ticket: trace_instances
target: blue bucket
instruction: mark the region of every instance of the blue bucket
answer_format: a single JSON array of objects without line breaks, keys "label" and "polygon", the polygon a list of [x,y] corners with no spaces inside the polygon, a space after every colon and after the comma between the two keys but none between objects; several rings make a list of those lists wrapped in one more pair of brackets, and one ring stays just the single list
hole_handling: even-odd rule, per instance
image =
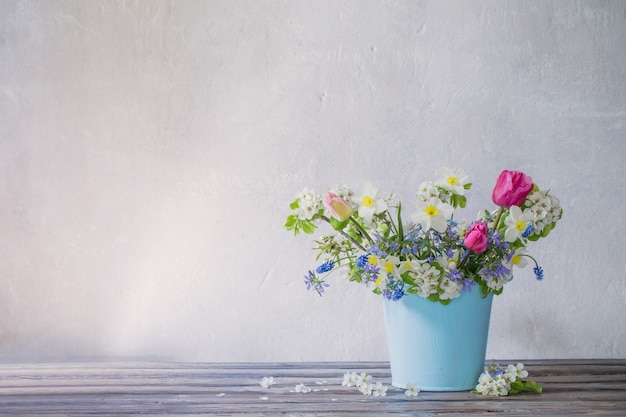
[{"label": "blue bucket", "polygon": [[424,391],[463,391],[472,389],[478,384],[478,379],[484,368],[493,293],[483,298],[480,289],[474,287],[472,292],[463,292],[461,296],[445,306],[438,302],[433,302],[413,294],[407,294],[397,301],[383,300],[393,387],[404,388],[412,384]]}]

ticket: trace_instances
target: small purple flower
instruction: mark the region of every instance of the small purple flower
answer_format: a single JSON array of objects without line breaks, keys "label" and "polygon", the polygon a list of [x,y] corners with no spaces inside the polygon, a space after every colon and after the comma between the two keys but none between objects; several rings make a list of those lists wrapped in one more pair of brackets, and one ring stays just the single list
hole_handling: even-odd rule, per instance
[{"label": "small purple flower", "polygon": [[304,282],[307,286],[307,290],[315,290],[322,297],[324,290],[325,287],[329,287],[329,285],[321,279],[316,276],[313,272],[309,270],[307,275],[304,276]]},{"label": "small purple flower", "polygon": [[452,268],[451,267],[450,272],[445,276],[454,282],[456,282],[464,277],[463,276],[456,268]]},{"label": "small purple flower", "polygon": [[475,284],[473,280],[469,278],[465,278],[467,279],[462,280],[463,287],[462,290],[463,291],[471,292],[471,289],[474,284]]}]

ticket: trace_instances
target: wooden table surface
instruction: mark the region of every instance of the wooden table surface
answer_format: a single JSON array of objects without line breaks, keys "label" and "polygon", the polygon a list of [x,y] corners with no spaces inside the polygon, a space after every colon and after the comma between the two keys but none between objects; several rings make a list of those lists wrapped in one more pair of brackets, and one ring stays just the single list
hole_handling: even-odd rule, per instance
[{"label": "wooden table surface", "polygon": [[[562,360],[524,361],[529,377],[543,385],[543,394],[523,394],[506,397],[490,397],[464,392],[422,392],[416,397],[406,397],[404,391],[390,386],[391,379],[388,364],[383,362],[263,363],[118,363],[0,364],[0,416],[11,416],[159,416],[295,416],[314,415],[318,416],[445,415],[492,415],[500,413],[507,416],[572,415],[599,415],[626,416],[626,360]],[[366,396],[353,388],[341,386],[344,372],[366,372],[371,374],[374,382],[378,381],[389,387],[385,397]],[[276,384],[269,388],[260,387],[259,380],[272,376]],[[308,393],[295,393],[295,386],[303,382],[313,390]],[[504,365],[515,361],[497,361]]]}]

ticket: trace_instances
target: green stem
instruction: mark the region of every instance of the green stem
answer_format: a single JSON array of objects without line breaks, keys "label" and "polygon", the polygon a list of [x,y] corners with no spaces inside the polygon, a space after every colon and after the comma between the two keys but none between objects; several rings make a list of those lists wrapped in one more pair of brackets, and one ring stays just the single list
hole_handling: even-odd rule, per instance
[{"label": "green stem", "polygon": [[401,214],[401,204],[399,201],[397,209],[397,214],[398,220],[397,218],[398,223],[397,227],[398,227],[397,233],[399,240],[399,241],[401,245],[404,239],[404,234],[402,221]]},{"label": "green stem", "polygon": [[365,230],[353,217],[349,217],[349,219],[355,226],[363,237],[365,237],[369,242],[369,243],[373,245],[375,243],[374,242],[367,232]]},{"label": "green stem", "polygon": [[494,221],[493,226],[494,230],[497,230],[500,220],[504,212],[504,207],[501,206],[500,208],[499,206],[499,210]]},{"label": "green stem", "polygon": [[[338,230],[338,232],[349,240],[360,249],[365,252],[366,250],[364,247],[351,236],[346,233],[342,230]],[[321,219],[331,224],[329,218],[325,216],[320,216]],[[366,233],[366,235],[369,240],[369,237]],[[352,219],[352,217],[349,218]],[[371,238],[370,241],[371,243]]]}]

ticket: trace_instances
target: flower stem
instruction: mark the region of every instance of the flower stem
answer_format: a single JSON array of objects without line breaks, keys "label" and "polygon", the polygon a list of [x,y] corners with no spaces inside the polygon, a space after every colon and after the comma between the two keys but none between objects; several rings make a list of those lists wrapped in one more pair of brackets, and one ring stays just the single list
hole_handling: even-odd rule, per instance
[{"label": "flower stem", "polygon": [[372,239],[362,226],[351,216],[349,219],[358,230],[362,236],[366,238],[369,242],[369,243],[373,245],[374,243],[374,241]]},{"label": "flower stem", "polygon": [[496,230],[497,230],[500,220],[504,212],[504,207],[500,206],[493,224],[493,229]]},{"label": "flower stem", "polygon": [[[349,240],[360,249],[365,252],[366,250],[364,247],[351,236],[346,233],[342,230],[338,230],[338,232]],[[325,216],[320,216],[321,219],[331,224],[329,218]],[[369,240],[369,237],[366,233],[366,235]],[[352,219],[352,217],[349,218]]]}]

